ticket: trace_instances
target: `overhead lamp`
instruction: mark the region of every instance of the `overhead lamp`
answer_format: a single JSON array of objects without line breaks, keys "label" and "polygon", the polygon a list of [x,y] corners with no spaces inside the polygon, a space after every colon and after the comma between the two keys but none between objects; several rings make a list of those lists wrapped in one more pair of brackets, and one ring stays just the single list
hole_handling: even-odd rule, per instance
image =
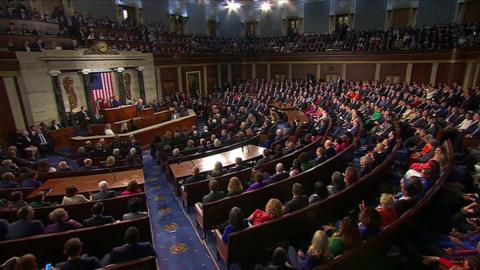
[{"label": "overhead lamp", "polygon": [[240,7],[240,3],[236,2],[233,0],[229,1],[227,1],[227,9],[230,11],[235,11]]},{"label": "overhead lamp", "polygon": [[278,0],[278,5],[281,6],[282,6],[288,3],[288,0]]},{"label": "overhead lamp", "polygon": [[266,1],[262,3],[260,7],[261,11],[266,12],[270,10],[271,8],[271,4],[268,2]]}]

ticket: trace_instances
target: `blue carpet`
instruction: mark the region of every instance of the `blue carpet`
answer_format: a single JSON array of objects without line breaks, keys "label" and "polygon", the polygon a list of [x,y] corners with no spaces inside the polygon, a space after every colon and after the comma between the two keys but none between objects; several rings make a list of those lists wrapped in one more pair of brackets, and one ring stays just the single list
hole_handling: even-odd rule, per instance
[{"label": "blue carpet", "polygon": [[150,216],[155,248],[158,257],[157,259],[160,270],[177,269],[215,269],[217,268],[212,258],[207,251],[205,246],[205,242],[201,240],[191,222],[187,217],[178,199],[174,194],[172,189],[173,185],[169,184],[165,175],[155,163],[152,159],[148,151],[143,155],[144,171],[146,181],[145,185],[147,200]]}]

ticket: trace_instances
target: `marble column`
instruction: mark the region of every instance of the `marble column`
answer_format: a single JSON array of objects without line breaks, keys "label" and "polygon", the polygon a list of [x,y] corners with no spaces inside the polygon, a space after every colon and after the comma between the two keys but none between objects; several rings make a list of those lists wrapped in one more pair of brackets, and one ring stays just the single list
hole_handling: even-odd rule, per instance
[{"label": "marble column", "polygon": [[53,70],[49,72],[52,80],[54,94],[56,102],[58,114],[60,122],[60,123],[64,124],[66,119],[66,114],[65,109],[61,87],[59,76],[62,72],[58,70]]},{"label": "marble column", "polygon": [[138,79],[139,87],[140,97],[144,102],[145,105],[146,103],[146,97],[145,90],[144,79],[144,75],[143,73],[144,67],[141,66],[136,68],[138,75]]},{"label": "marble column", "polygon": [[89,73],[92,71],[89,69],[84,69],[80,71],[83,75],[84,90],[85,94],[87,109],[89,115],[93,115],[93,109],[92,105],[94,101],[93,102],[92,97],[90,89],[90,78]]},{"label": "marble column", "polygon": [[119,67],[114,70],[117,72],[117,79],[119,91],[119,98],[123,104],[127,104],[127,101],[125,91],[125,85],[123,75],[123,73],[125,69],[123,67]]}]

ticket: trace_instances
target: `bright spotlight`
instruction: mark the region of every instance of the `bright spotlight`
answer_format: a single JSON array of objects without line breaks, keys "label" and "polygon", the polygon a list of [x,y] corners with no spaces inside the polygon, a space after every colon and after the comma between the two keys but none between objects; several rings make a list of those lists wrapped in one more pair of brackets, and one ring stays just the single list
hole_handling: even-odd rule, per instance
[{"label": "bright spotlight", "polygon": [[240,7],[240,3],[238,3],[233,0],[231,1],[227,1],[227,9],[230,11],[235,11]]},{"label": "bright spotlight", "polygon": [[278,5],[281,6],[282,6],[288,3],[288,0],[278,0]]},{"label": "bright spotlight", "polygon": [[271,4],[267,2],[263,2],[260,7],[261,11],[265,12],[270,10],[271,6]]}]

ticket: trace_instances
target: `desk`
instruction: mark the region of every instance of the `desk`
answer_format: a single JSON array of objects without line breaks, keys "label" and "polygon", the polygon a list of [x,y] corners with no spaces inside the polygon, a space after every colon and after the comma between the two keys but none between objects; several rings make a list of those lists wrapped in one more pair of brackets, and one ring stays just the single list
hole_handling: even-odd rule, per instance
[{"label": "desk", "polygon": [[70,138],[74,136],[74,131],[73,127],[66,127],[68,128],[64,128],[57,130],[49,130],[47,134],[52,140],[52,144],[54,149],[56,150],[64,147],[69,146]]},{"label": "desk", "polygon": [[145,147],[150,145],[156,135],[162,136],[168,131],[173,131],[177,128],[181,130],[190,128],[197,123],[197,116],[193,110],[189,110],[189,115],[176,119],[143,128],[133,131],[121,134],[115,135],[87,136],[83,136],[71,137],[70,142],[71,150],[72,154],[75,154],[79,146],[84,146],[86,141],[91,141],[92,145],[96,143],[101,139],[105,139],[107,144],[112,142],[115,136],[118,136],[120,140],[127,141],[132,134],[139,142],[142,147]]},{"label": "desk", "polygon": [[170,164],[169,167],[175,179],[181,179],[186,177],[191,176],[191,171],[194,166],[198,167],[201,173],[209,171],[213,169],[215,162],[220,161],[224,167],[226,167],[235,164],[235,158],[240,157],[242,158],[244,162],[257,158],[261,156],[265,148],[254,145],[248,145],[243,147],[243,152],[242,147],[238,148],[228,151],[217,154],[194,160],[189,161],[185,161],[181,163]]},{"label": "desk", "polygon": [[138,112],[138,113],[140,117],[144,117],[152,115],[156,112],[155,111],[153,108],[149,107],[150,108],[144,108],[139,111]]},{"label": "desk", "polygon": [[[150,108],[150,110],[144,109],[138,112],[143,112],[144,116],[137,117],[125,120],[114,122],[116,123],[111,123],[111,127],[115,134],[120,134],[121,132],[122,124],[127,123],[129,131],[131,127],[130,124],[131,119],[137,127],[137,129],[141,129],[147,127],[167,121],[171,118],[171,114],[173,113],[173,110],[167,110],[153,113],[153,108]],[[105,129],[105,124],[90,124],[91,133],[95,135],[104,135]]]},{"label": "desk", "polygon": [[137,112],[136,110],[136,106],[134,105],[125,105],[127,106],[122,106],[114,108],[108,108],[104,109],[101,111],[106,123],[112,123],[132,118],[136,117]]},{"label": "desk", "polygon": [[271,106],[279,110],[285,110],[283,111],[290,110],[295,110],[297,109],[293,106],[289,104],[285,104],[277,101],[271,103]]},{"label": "desk", "polygon": [[[124,188],[132,180],[136,180],[138,184],[143,184],[145,181],[143,171],[143,169],[138,169],[136,170],[124,171],[112,173],[91,175],[63,178],[52,179],[47,181],[35,190],[38,191],[42,191],[46,189],[53,189],[48,193],[47,197],[55,197],[64,196],[66,187],[73,184],[77,186],[80,193],[97,192],[98,190],[98,183],[101,181],[107,181],[110,189]],[[115,175],[116,180],[115,180],[113,175]]]}]

